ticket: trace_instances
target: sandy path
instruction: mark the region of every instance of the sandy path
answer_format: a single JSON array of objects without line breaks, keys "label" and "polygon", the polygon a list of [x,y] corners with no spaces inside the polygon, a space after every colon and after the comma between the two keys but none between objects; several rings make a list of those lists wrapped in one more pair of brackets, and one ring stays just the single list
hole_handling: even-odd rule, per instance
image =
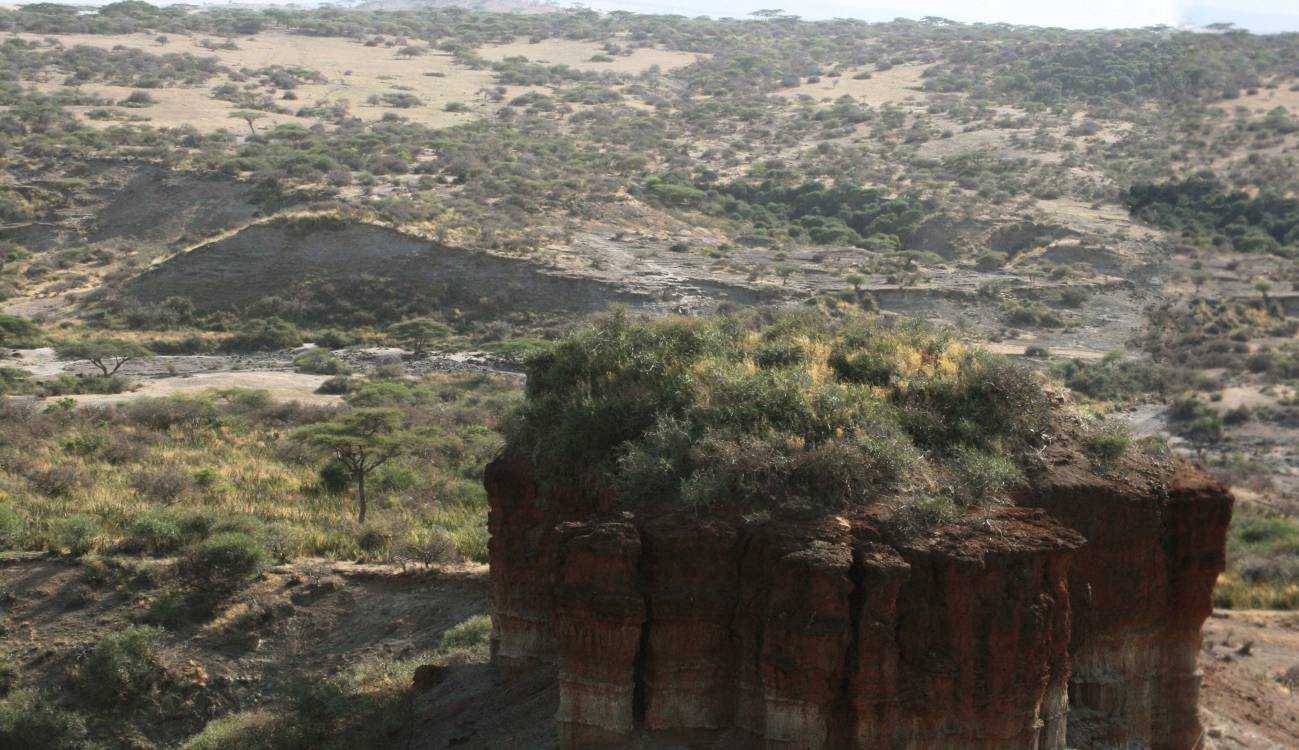
[{"label": "sandy path", "polygon": [[314,392],[328,376],[276,371],[229,371],[213,373],[203,373],[182,377],[141,380],[137,389],[126,393],[106,395],[92,394],[73,396],[79,405],[101,405],[119,403],[144,398],[156,398],[181,393],[196,393],[211,389],[241,388],[267,391],[273,399],[280,401],[296,401],[307,404],[330,405],[341,403],[341,396],[318,394]]}]

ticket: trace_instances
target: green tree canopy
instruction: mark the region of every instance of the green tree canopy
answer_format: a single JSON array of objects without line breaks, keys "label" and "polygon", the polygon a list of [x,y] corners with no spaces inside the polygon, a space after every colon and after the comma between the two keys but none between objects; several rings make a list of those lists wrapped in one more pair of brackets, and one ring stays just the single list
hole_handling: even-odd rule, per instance
[{"label": "green tree canopy", "polygon": [[425,439],[421,433],[405,427],[402,412],[393,408],[369,407],[340,412],[333,420],[302,427],[293,434],[294,439],[307,446],[331,456],[347,468],[358,486],[358,521],[364,524],[367,513],[366,478],[373,471],[395,457],[411,452]]},{"label": "green tree canopy", "polygon": [[115,374],[127,361],[148,356],[152,353],[139,343],[106,335],[91,335],[59,344],[56,349],[58,356],[65,359],[82,359],[90,361],[106,378]]},{"label": "green tree canopy", "polygon": [[452,334],[452,329],[445,324],[428,318],[413,318],[396,323],[389,328],[389,333],[403,345],[416,353],[423,353],[432,341],[442,339]]}]

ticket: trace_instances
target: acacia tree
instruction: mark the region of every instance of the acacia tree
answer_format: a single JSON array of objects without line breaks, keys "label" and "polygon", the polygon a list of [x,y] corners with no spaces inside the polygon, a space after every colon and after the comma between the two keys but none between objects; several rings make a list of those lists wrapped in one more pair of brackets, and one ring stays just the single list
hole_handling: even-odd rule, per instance
[{"label": "acacia tree", "polygon": [[118,372],[122,366],[131,360],[152,355],[150,351],[143,346],[135,342],[104,335],[95,335],[69,341],[59,345],[56,350],[59,357],[67,359],[82,359],[87,360],[101,371],[104,378],[110,377]]},{"label": "acacia tree", "polygon": [[423,439],[421,433],[403,427],[403,416],[397,408],[356,408],[342,412],[329,421],[305,426],[293,433],[294,439],[307,446],[332,456],[348,470],[357,486],[358,522],[364,524],[367,512],[366,477],[389,460],[414,450]]},{"label": "acacia tree", "polygon": [[405,346],[409,348],[417,354],[424,353],[431,341],[444,338],[452,333],[450,327],[440,322],[427,318],[413,318],[396,323],[389,328],[389,333]]},{"label": "acacia tree", "polygon": [[250,129],[250,133],[254,135],[256,134],[254,123],[265,116],[264,113],[250,110],[237,110],[230,113],[230,117],[240,119],[245,121]]}]

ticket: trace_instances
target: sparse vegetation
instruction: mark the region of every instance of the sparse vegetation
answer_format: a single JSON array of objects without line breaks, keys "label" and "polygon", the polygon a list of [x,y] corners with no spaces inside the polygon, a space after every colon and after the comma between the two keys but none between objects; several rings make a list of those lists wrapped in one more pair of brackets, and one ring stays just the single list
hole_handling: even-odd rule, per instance
[{"label": "sparse vegetation", "polygon": [[529,361],[527,400],[509,429],[509,449],[529,458],[550,482],[594,480],[617,488],[624,504],[684,504],[698,508],[724,502],[746,508],[842,508],[863,506],[883,497],[917,492],[922,474],[964,503],[980,503],[998,497],[1017,481],[1016,454],[1035,443],[1054,415],[1034,376],[1001,359],[964,347],[942,332],[862,318],[831,322],[812,313],[783,315],[763,325],[755,319],[645,321],[618,313],[602,318]]},{"label": "sparse vegetation", "polygon": [[303,554],[388,560],[406,546],[439,533],[450,539],[454,556],[485,561],[485,497],[477,477],[500,444],[497,423],[517,392],[509,382],[481,376],[439,376],[420,381],[360,382],[349,397],[359,404],[396,410],[407,427],[427,436],[416,457],[392,459],[388,474],[376,474],[367,489],[368,500],[383,509],[378,525],[394,542],[368,551],[360,546],[360,534],[345,521],[357,509],[350,494],[324,491],[314,453],[304,453],[282,434],[296,425],[329,424],[333,411],[278,404],[251,392],[138,400],[106,411],[41,412],[10,405],[0,406],[0,424],[8,440],[0,448],[0,538],[8,549],[45,549],[78,556],[115,549],[160,556],[183,554],[215,533],[234,532],[252,537],[268,555],[291,558]]},{"label": "sparse vegetation", "polygon": [[[130,617],[76,646],[56,637],[38,659],[0,660],[0,747],[373,748],[408,739],[413,668],[480,662],[489,625],[478,615],[411,652],[344,665],[328,680],[295,663],[281,685],[256,687],[196,669],[183,690],[162,667],[168,648],[215,642],[231,660],[288,631],[283,597],[315,596],[315,577],[267,567],[305,557],[394,564],[404,577],[440,563],[487,560],[483,467],[503,445],[501,421],[520,396],[514,382],[470,375],[419,377],[433,367],[530,366],[527,399],[509,427],[509,448],[536,462],[548,483],[611,490],[624,507],[734,505],[749,520],[806,510],[882,508],[890,533],[919,534],[974,507],[999,503],[1032,479],[1033,452],[1066,439],[1109,482],[1156,454],[1195,454],[1241,492],[1220,606],[1298,607],[1291,547],[1299,354],[1295,308],[1299,238],[1299,51],[1294,35],[1156,28],[1077,31],[943,21],[805,21],[771,10],[740,20],[575,11],[512,15],[451,8],[198,8],[121,1],[93,9],[42,3],[0,9],[0,226],[0,482],[0,550],[28,550],[85,578],[46,600],[75,614],[129,599]],[[723,310],[718,319],[606,317],[551,342],[615,296],[650,314]],[[149,391],[226,376],[272,389],[143,399]],[[215,283],[184,263],[218,253],[240,270],[268,260],[243,283]],[[88,660],[103,647],[107,674],[132,674],[105,700],[89,697]],[[139,620],[172,628],[140,652],[125,634]],[[964,343],[989,338],[1025,357],[1030,372]],[[1043,375],[1070,389],[1080,412],[1059,425],[1058,389],[1042,392]],[[953,330],[914,326],[893,313],[946,320]],[[179,269],[192,286],[146,285]],[[26,605],[27,592],[0,590],[0,606]],[[109,717],[140,732],[105,732]],[[752,311],[768,301],[800,312]]]}]

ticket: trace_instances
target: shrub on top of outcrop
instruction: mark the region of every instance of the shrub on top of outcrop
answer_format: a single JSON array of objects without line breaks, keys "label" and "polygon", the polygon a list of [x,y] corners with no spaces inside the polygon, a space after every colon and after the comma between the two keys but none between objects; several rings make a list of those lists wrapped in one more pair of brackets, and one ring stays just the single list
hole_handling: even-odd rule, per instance
[{"label": "shrub on top of outcrop", "polygon": [[527,398],[508,426],[508,448],[531,461],[543,482],[590,483],[615,490],[624,505],[681,504],[703,508],[720,502],[745,508],[813,508],[831,510],[862,506],[888,496],[940,494],[964,504],[994,500],[1021,479],[1017,461],[1027,448],[1040,445],[1053,428],[1057,411],[1035,375],[1001,358],[964,346],[952,334],[917,324],[863,316],[832,320],[815,311],[766,316],[640,320],[620,311],[604,316],[528,360]]}]

